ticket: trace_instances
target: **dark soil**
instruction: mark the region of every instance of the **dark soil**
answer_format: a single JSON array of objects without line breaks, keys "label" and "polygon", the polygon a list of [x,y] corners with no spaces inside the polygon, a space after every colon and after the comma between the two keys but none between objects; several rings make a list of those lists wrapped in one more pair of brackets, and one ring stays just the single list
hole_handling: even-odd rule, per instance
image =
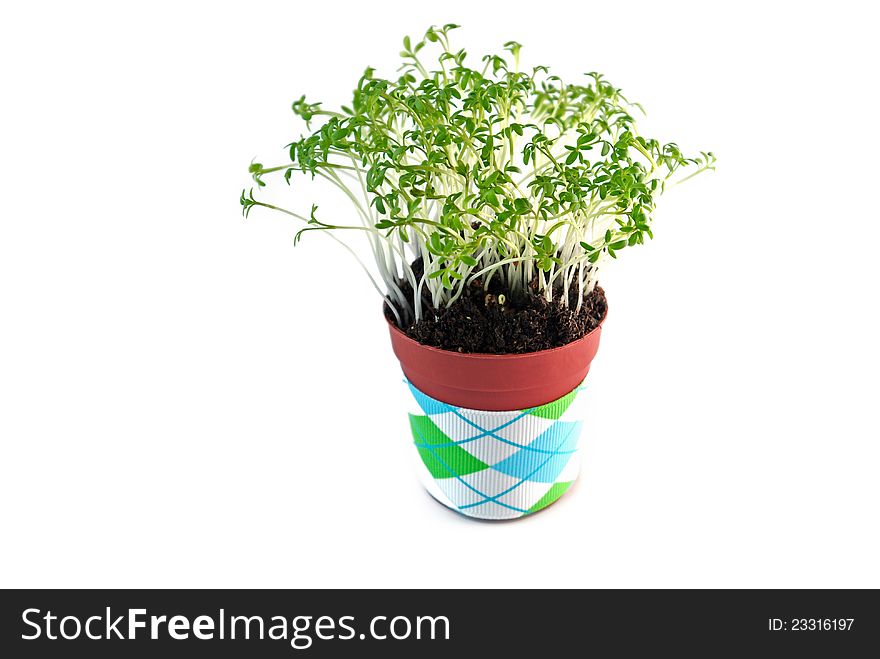
[{"label": "dark soil", "polygon": [[[559,347],[578,339],[595,328],[605,316],[607,305],[604,290],[598,286],[584,298],[580,312],[576,313],[577,291],[571,289],[568,308],[559,303],[562,293],[560,288],[550,304],[541,296],[531,292],[524,296],[512,296],[496,275],[490,282],[488,291],[484,291],[482,280],[475,280],[454,304],[448,309],[435,310],[428,299],[423,298],[423,318],[417,323],[403,329],[407,335],[423,344],[453,351],[473,353],[524,353]],[[417,278],[421,277],[422,265],[419,259],[412,265]],[[413,291],[409,283],[400,286],[405,294],[412,299]],[[391,322],[397,324],[387,306],[385,312]],[[503,294],[504,305],[498,302]]]}]

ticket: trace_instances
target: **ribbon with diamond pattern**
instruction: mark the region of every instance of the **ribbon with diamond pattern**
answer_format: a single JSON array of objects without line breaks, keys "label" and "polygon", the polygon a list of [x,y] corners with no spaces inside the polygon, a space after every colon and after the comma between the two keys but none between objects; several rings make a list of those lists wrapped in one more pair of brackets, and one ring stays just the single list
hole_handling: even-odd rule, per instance
[{"label": "ribbon with diamond pattern", "polygon": [[505,412],[476,410],[450,405],[434,399],[407,383],[419,408],[409,416],[413,440],[419,455],[423,482],[430,493],[443,504],[467,516],[483,519],[512,519],[536,512],[556,501],[571,485],[579,471],[578,442],[582,424],[576,400],[582,386],[554,401],[535,408]]}]

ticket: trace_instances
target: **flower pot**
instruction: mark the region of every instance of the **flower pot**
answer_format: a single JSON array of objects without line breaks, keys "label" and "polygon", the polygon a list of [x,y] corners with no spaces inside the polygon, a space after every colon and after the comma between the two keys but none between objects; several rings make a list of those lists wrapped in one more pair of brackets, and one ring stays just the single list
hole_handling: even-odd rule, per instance
[{"label": "flower pot", "polygon": [[585,336],[562,347],[529,353],[497,355],[452,352],[420,344],[389,322],[392,347],[401,364],[414,404],[409,416],[413,441],[418,454],[423,484],[437,501],[469,517],[497,520],[518,518],[535,512],[558,500],[576,478],[579,467],[578,443],[581,429],[582,385],[598,348],[602,323]]}]

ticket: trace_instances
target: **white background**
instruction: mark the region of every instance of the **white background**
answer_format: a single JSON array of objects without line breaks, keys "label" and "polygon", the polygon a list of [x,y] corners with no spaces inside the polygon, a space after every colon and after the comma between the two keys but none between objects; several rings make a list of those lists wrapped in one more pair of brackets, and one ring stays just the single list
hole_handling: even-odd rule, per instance
[{"label": "white background", "polygon": [[[0,586],[334,587],[339,586],[880,587],[877,259],[877,22],[863,3],[635,3],[408,2],[391,3],[145,3],[138,9],[119,3],[18,3],[4,7],[2,21],[0,297]],[[403,389],[376,296],[353,262],[324,236],[312,234],[294,249],[294,225],[265,211],[240,218],[238,200],[252,158],[275,165],[302,129],[288,107],[301,93],[331,105],[345,102],[366,65],[393,76],[401,37],[450,20],[464,25],[455,37],[475,58],[512,38],[524,43],[524,64],[546,63],[568,80],[597,69],[646,108],[643,132],[719,155],[719,169],[672,191],[662,199],[652,244],[624,252],[602,277],[612,308],[590,379],[590,412],[584,440],[585,466],[579,485],[545,513],[514,523],[474,523],[439,506],[421,490],[412,467]],[[297,179],[285,202],[297,210],[347,208]]]}]

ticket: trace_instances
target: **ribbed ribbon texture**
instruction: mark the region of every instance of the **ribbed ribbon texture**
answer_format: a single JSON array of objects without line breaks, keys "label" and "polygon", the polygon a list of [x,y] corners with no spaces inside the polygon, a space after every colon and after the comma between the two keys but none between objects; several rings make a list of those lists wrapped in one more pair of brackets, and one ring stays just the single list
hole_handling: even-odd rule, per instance
[{"label": "ribbed ribbon texture", "polygon": [[419,411],[409,415],[413,439],[423,466],[423,482],[431,494],[443,504],[467,516],[483,519],[513,519],[536,512],[556,501],[577,477],[579,466],[578,444],[582,423],[575,403],[582,386],[554,401],[535,408],[505,412],[476,410],[449,405],[428,396],[408,382]]}]

